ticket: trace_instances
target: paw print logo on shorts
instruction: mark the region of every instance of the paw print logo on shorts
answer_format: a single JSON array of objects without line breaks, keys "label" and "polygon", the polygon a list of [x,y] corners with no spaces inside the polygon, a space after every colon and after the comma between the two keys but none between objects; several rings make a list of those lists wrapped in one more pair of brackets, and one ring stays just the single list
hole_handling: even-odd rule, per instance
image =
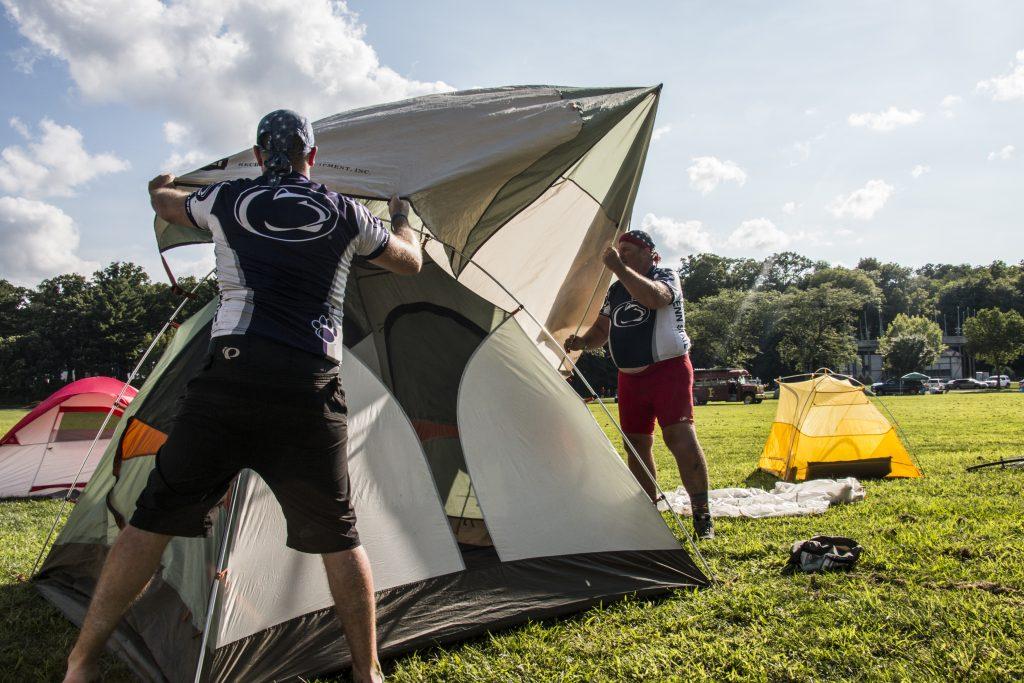
[{"label": "paw print logo on shorts", "polygon": [[321,314],[319,319],[310,321],[316,335],[326,343],[332,343],[337,339],[337,334],[334,323],[332,320]]}]

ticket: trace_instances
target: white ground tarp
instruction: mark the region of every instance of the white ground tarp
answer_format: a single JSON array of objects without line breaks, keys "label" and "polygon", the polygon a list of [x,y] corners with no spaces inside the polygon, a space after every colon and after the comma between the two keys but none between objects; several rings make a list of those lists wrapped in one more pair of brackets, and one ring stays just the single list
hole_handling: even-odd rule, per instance
[{"label": "white ground tarp", "polygon": [[[709,491],[710,508],[713,517],[736,517],[761,518],[811,515],[824,513],[830,506],[861,501],[865,498],[865,490],[856,478],[850,477],[838,480],[822,479],[799,483],[777,482],[773,490],[767,491],[757,488],[726,488]],[[671,492],[666,492],[666,498],[677,513],[690,515],[690,499],[682,486]],[[658,508],[663,511],[668,509],[665,503],[661,501]]]}]

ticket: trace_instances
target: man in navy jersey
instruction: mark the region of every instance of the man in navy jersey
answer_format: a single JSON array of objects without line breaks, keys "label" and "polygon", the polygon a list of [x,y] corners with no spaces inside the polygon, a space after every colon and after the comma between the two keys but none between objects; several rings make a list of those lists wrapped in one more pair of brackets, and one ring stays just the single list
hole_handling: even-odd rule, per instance
[{"label": "man in navy jersey", "polygon": [[356,531],[347,470],[347,410],[340,380],[342,314],[347,275],[356,255],[398,274],[416,274],[422,266],[421,247],[408,222],[409,204],[393,196],[390,202],[392,232],[360,203],[309,180],[317,151],[310,122],[294,112],[280,109],[265,116],[259,124],[254,155],[264,173],[257,178],[216,183],[191,193],[174,187],[174,177],[165,173],[149,183],[155,213],[169,222],[209,229],[213,234],[220,301],[213,323],[210,352],[204,367],[189,383],[175,422],[130,521],[111,548],[68,665],[66,681],[94,680],[100,652],[122,615],[157,570],[164,548],[173,536],[203,536],[210,526],[209,511],[221,500],[240,469],[251,468],[261,476],[279,501],[286,518],[289,548],[322,556],[330,588],[352,656],[354,681],[382,680],[376,653],[374,592],[369,563]]},{"label": "man in navy jersey", "polygon": [[[653,452],[653,436],[656,419],[660,425],[666,445],[675,457],[683,484],[689,494],[695,531],[701,539],[714,538],[713,524],[708,505],[708,476],[706,463],[693,422],[693,370],[689,358],[690,341],[685,330],[685,317],[680,280],[675,270],[656,267],[659,258],[653,240],[645,231],[633,230],[620,236],[617,247],[609,245],[603,255],[604,263],[618,279],[610,287],[599,316],[584,335],[570,335],[564,344],[567,351],[593,349],[608,343],[612,360],[618,368],[618,399],[621,429],[651,474],[656,474]],[[652,500],[656,500],[657,489],[631,451],[628,455],[628,466]]]}]

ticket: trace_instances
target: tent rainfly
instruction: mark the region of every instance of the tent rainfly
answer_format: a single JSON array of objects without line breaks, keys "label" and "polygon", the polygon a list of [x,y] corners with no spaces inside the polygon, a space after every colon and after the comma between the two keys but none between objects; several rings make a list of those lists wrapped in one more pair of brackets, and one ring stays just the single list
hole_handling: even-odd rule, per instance
[{"label": "tent rainfly", "polygon": [[[70,490],[84,488],[106,448],[123,409],[136,396],[136,389],[110,377],[90,377],[73,382],[56,391],[26,415],[0,439],[0,497],[50,496]],[[112,417],[94,445],[93,441],[111,408],[120,395],[121,399],[114,409]]]},{"label": "tent rainfly", "polygon": [[[353,265],[345,295],[343,380],[349,405],[349,464],[353,499],[376,582],[380,649],[385,656],[533,619],[568,613],[627,595],[652,595],[708,583],[643,493],[583,403],[557,372],[557,346],[599,307],[610,276],[601,266],[600,251],[627,225],[652,130],[660,88],[587,89],[516,87],[434,95],[338,115],[314,123],[319,147],[315,177],[335,190],[363,198],[370,210],[385,213],[385,198],[396,192],[412,200],[414,225],[430,237],[424,269],[414,277],[397,277],[362,261]],[[257,474],[245,470],[217,510],[209,538],[173,539],[156,576],[117,630],[111,645],[141,678],[152,680],[275,680],[338,670],[350,662],[319,559],[286,548],[284,519],[274,497]],[[175,399],[204,359],[215,301],[179,327],[153,372],[122,420],[96,474],[61,532],[35,582],[44,595],[75,622],[80,622],[101,562],[144,485],[173,418]],[[184,177],[197,185],[256,173],[249,153],[240,153]],[[198,229],[157,223],[160,248],[213,240]]]},{"label": "tent rainfly", "polygon": [[787,481],[849,476],[868,477],[920,477],[921,473],[900,440],[893,426],[868,399],[862,385],[854,385],[849,379],[826,370],[799,381],[780,380],[780,397],[775,419],[759,461],[760,468]]}]

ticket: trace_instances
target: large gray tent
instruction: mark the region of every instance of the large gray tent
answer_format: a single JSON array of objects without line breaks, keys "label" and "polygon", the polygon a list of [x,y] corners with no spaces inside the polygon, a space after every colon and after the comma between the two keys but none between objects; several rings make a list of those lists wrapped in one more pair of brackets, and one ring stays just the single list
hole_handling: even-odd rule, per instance
[{"label": "large gray tent", "polygon": [[[597,255],[628,220],[655,117],[658,88],[590,90],[520,87],[430,96],[330,117],[315,124],[320,149],[316,177],[333,189],[363,198],[376,211],[393,191],[412,198],[415,225],[431,236],[428,261],[417,277],[397,277],[365,263],[356,264],[347,284],[342,374],[349,405],[351,483],[363,541],[371,560],[377,591],[381,651],[388,655],[536,618],[564,614],[629,594],[652,595],[708,583],[650,503],[586,408],[557,371],[556,344],[595,311],[608,280]],[[119,628],[112,645],[143,679],[267,680],[338,670],[349,661],[319,558],[287,549],[282,512],[262,479],[246,470],[216,512],[209,538],[172,540],[159,573]],[[214,302],[180,326],[153,373],[124,415],[106,453],[36,579],[41,592],[75,622],[80,622],[102,560],[143,486],[173,418],[175,399],[204,357]],[[183,178],[196,185],[255,173],[250,159],[243,152]],[[157,224],[161,249],[212,239],[194,228]]]}]

